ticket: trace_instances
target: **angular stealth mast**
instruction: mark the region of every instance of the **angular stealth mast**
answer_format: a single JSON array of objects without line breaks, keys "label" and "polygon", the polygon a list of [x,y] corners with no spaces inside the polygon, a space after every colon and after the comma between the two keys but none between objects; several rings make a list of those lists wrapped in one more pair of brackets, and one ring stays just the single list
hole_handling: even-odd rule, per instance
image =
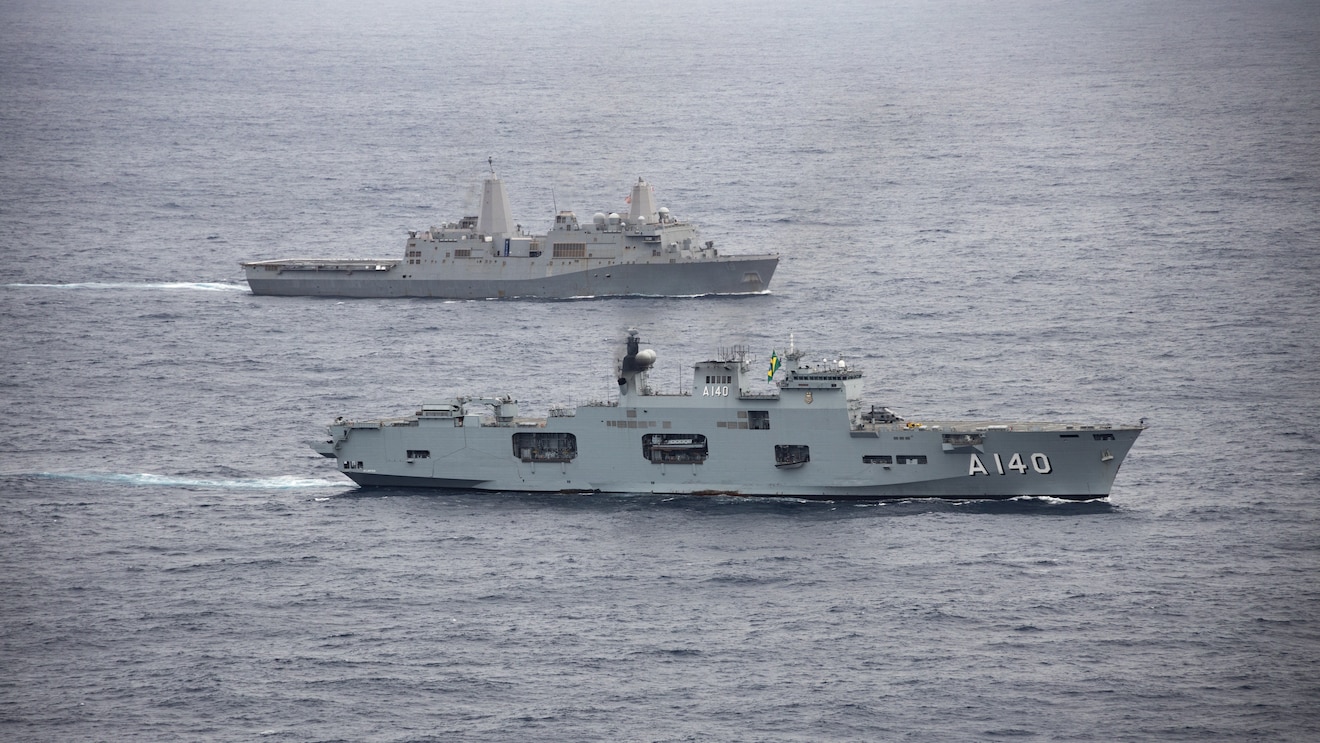
[{"label": "angular stealth mast", "polygon": [[490,177],[484,181],[480,212],[477,224],[477,233],[485,235],[508,235],[514,232],[509,201],[502,182],[493,169],[493,158],[488,158],[491,170]]},{"label": "angular stealth mast", "polygon": [[657,211],[651,186],[640,177],[638,181],[633,187],[629,201],[630,205],[629,220],[630,224],[654,224],[658,222]]}]

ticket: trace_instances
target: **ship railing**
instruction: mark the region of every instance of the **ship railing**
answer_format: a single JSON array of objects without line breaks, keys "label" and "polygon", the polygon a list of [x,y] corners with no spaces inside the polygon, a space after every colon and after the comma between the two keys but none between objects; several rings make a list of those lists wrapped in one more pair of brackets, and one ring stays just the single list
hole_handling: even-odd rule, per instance
[{"label": "ship railing", "polygon": [[332,425],[349,429],[377,429],[387,427],[417,425],[417,419],[413,417],[404,417],[364,420],[353,420],[340,417],[335,419]]},{"label": "ship railing", "polygon": [[851,429],[858,432],[903,429],[939,432],[949,435],[959,434],[966,435],[1002,432],[1089,432],[1106,431],[1123,428],[1142,428],[1138,425],[1134,426],[1116,425],[1106,423],[1090,424],[1032,421],[1003,422],[989,421],[950,421],[946,420],[925,422],[897,417],[894,421],[882,420],[870,420],[865,413],[860,421],[854,418]]},{"label": "ship railing", "polygon": [[269,261],[242,262],[243,267],[261,267],[271,270],[326,270],[330,271],[349,270],[387,270],[401,262],[396,259],[335,259],[331,260],[311,259],[280,259]]}]

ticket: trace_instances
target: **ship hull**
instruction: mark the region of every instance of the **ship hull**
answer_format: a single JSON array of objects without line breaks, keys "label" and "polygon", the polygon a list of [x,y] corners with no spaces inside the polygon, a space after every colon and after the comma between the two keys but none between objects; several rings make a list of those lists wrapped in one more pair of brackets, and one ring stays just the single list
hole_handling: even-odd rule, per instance
[{"label": "ship hull", "polygon": [[[336,459],[343,473],[361,486],[528,492],[581,492],[751,496],[844,501],[916,499],[1000,500],[1027,496],[1089,501],[1108,497],[1120,465],[1141,430],[1137,427],[1071,429],[1060,425],[1034,431],[1031,423],[1018,429],[981,432],[983,443],[972,448],[945,445],[945,432],[977,430],[964,424],[914,429],[898,425],[861,432],[829,432],[820,416],[778,414],[786,430],[744,430],[717,426],[720,421],[672,420],[666,429],[662,418],[640,421],[646,430],[679,430],[705,438],[705,459],[699,463],[656,463],[646,456],[642,431],[619,432],[607,415],[588,424],[579,416],[552,420],[536,431],[573,433],[578,451],[572,461],[526,461],[517,455],[511,437],[522,429],[423,424],[352,429],[337,442],[328,442],[323,454]],[[809,446],[811,461],[790,469],[775,466],[775,446]],[[409,460],[405,454],[425,451],[428,457]]]},{"label": "ship hull", "polygon": [[1119,468],[1144,426],[1019,422],[905,420],[886,408],[861,404],[862,373],[841,359],[809,360],[791,344],[782,364],[774,353],[765,380],[782,377],[768,390],[751,370],[745,349],[736,347],[716,358],[695,363],[690,391],[667,395],[653,390],[647,376],[659,356],[643,348],[632,329],[617,367],[618,400],[556,409],[546,418],[520,418],[513,397],[463,397],[425,404],[412,416],[362,421],[338,419],[327,430],[329,438],[311,445],[321,455],[335,460],[339,471],[363,487],[418,487],[469,491],[646,493],[673,495],[718,495],[830,500],[883,500],[925,498],[991,500],[1032,497],[1086,500],[1108,498]]},{"label": "ship hull", "polygon": [[525,265],[526,261],[473,261],[463,266],[462,277],[433,275],[389,260],[352,265],[341,261],[269,261],[244,264],[248,284],[255,295],[367,298],[424,297],[454,299],[518,298],[553,299],[619,296],[688,296],[757,294],[766,292],[779,260],[776,256],[729,256],[697,261],[669,263],[656,262],[616,263],[583,259],[546,261],[541,266]]},{"label": "ship hull", "polygon": [[668,209],[656,206],[651,186],[641,179],[633,186],[627,215],[598,213],[582,224],[571,210],[557,213],[551,230],[541,234],[528,233],[512,219],[508,197],[493,171],[484,183],[479,214],[420,231],[409,231],[401,259],[286,259],[241,262],[250,290],[256,295],[373,298],[424,297],[454,299],[522,298],[541,299],[624,296],[689,296],[759,294],[767,291],[779,258],[772,254],[721,256],[713,241],[702,241],[695,225],[675,218]]},{"label": "ship hull", "polygon": [[872,502],[906,500],[1003,500],[1036,497],[1078,502],[1109,499],[1110,493],[1041,493],[1030,491],[987,492],[956,487],[919,488],[910,486],[887,488],[876,487],[835,492],[817,492],[813,490],[798,492],[774,492],[758,493],[739,485],[658,490],[641,486],[621,489],[565,488],[547,490],[489,487],[482,483],[465,484],[434,479],[372,474],[354,474],[349,477],[362,488],[404,488],[434,490],[438,493],[452,493],[477,491],[575,494],[634,494],[782,498],[797,500],[837,502]]}]

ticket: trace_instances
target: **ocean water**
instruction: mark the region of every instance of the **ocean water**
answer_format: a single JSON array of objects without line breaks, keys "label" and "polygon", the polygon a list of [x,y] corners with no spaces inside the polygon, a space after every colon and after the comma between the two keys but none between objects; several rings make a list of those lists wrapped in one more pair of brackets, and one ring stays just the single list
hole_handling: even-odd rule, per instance
[{"label": "ocean water", "polygon": [[[1320,5],[1292,0],[732,2],[214,2],[52,0],[0,6],[0,414],[0,737],[6,740],[573,741],[1316,740],[1320,724]],[[691,363],[729,344],[840,354],[867,369],[867,398],[912,418],[970,417],[1149,422],[1105,502],[839,504],[638,495],[562,496],[359,490],[306,447],[332,418],[407,414],[425,399],[510,392],[531,412],[610,396],[614,347],[629,326],[658,351],[657,385],[676,389]],[[782,260],[768,296],[741,298],[457,302],[253,297],[242,281],[239,260],[301,256],[399,256],[405,231],[471,214],[489,157],[506,182],[517,221],[542,230],[556,209],[617,210],[637,176],[726,252],[778,251]]]}]

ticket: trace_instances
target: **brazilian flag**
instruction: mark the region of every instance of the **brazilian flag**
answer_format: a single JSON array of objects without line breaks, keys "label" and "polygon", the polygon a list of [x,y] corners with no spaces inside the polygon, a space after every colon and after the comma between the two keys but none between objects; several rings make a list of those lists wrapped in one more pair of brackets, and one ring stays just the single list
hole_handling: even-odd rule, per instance
[{"label": "brazilian flag", "polygon": [[777,355],[777,351],[773,351],[770,360],[770,366],[767,375],[767,381],[772,381],[774,376],[780,365],[780,360]]}]

